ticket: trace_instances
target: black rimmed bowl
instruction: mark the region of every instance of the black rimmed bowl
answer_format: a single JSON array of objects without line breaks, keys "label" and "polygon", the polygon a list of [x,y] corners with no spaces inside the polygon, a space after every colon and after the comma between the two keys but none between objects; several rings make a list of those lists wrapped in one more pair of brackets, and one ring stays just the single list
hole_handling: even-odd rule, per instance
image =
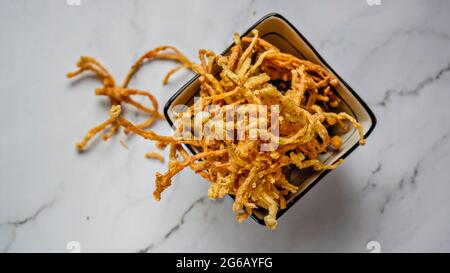
[{"label": "black rimmed bowl", "polygon": [[[342,102],[339,111],[344,111],[351,115],[362,125],[365,138],[367,138],[373,130],[376,125],[376,117],[366,104],[357,94],[325,61],[306,39],[292,24],[279,14],[272,13],[263,17],[247,30],[242,36],[248,36],[253,29],[259,30],[259,36],[279,48],[282,52],[289,53],[299,58],[308,60],[321,65],[335,75],[339,82],[335,89],[335,93],[341,98]],[[291,207],[327,174],[331,170],[324,170],[322,171],[311,171],[289,177],[290,182],[299,187],[299,191],[287,197],[287,205],[286,209],[280,210],[277,216],[278,218]],[[166,119],[171,126],[173,126],[174,120],[171,109],[177,105],[192,105],[194,97],[198,94],[200,85],[197,74],[170,98],[164,108],[164,112]],[[323,155],[320,159],[327,164],[331,164],[339,160],[345,158],[359,146],[359,135],[355,128],[342,135],[343,143],[340,150]],[[264,225],[263,219],[267,212],[263,209],[254,210],[252,217],[259,223]],[[232,45],[231,44],[222,54],[227,54]],[[187,146],[191,153],[197,153],[191,147]]]}]

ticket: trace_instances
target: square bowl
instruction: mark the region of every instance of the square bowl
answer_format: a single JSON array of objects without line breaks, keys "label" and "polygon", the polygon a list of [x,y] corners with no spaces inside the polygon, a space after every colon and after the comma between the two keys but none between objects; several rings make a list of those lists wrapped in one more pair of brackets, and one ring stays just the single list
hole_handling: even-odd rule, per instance
[{"label": "square bowl", "polygon": [[[278,48],[283,52],[291,54],[301,59],[305,59],[317,64],[321,65],[333,74],[337,78],[339,82],[334,91],[340,97],[341,101],[340,111],[343,111],[354,117],[363,127],[364,137],[367,138],[373,130],[376,125],[376,117],[366,104],[356,93],[325,61],[300,32],[287,20],[279,14],[275,13],[270,13],[259,20],[245,32],[241,36],[248,36],[254,28],[259,31],[259,36]],[[331,170],[323,170],[321,171],[310,171],[294,178],[289,179],[291,183],[299,187],[297,192],[287,197],[285,209],[280,209],[277,215],[278,218],[291,207],[327,174]],[[171,113],[172,108],[177,105],[192,105],[194,98],[198,93],[200,84],[198,79],[199,75],[196,75],[171,97],[164,107],[164,114],[169,124],[173,126],[174,122],[174,118]],[[345,158],[359,146],[359,136],[356,129],[353,128],[343,135],[341,135],[343,143],[340,149],[333,152],[329,152],[320,158],[325,164],[332,164],[339,160]],[[251,217],[259,223],[264,225],[263,219],[266,214],[265,209],[256,209]],[[232,46],[231,44],[227,49],[222,52],[222,55],[226,55]],[[191,147],[187,146],[193,155],[197,152]]]}]

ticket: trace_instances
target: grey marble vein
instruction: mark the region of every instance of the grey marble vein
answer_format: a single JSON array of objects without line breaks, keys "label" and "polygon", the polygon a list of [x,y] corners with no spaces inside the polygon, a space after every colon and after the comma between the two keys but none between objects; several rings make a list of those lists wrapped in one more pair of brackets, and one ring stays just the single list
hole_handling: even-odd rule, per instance
[{"label": "grey marble vein", "polygon": [[412,27],[414,28],[396,30],[390,33],[388,37],[383,41],[376,44],[368,53],[365,58],[360,61],[364,64],[371,57],[395,41],[405,37],[406,36],[416,35],[424,38],[427,37],[431,37],[438,38],[450,41],[450,34],[444,32],[436,31],[435,29],[422,27]]},{"label": "grey marble vein", "polygon": [[424,89],[429,85],[432,84],[441,79],[442,76],[446,74],[450,71],[450,61],[446,66],[441,68],[437,72],[430,76],[422,80],[416,84],[413,88],[409,89],[400,89],[402,90],[392,89],[386,90],[381,100],[375,104],[385,107],[390,101],[393,96],[397,96],[401,97],[408,96],[417,96]]},{"label": "grey marble vein", "polygon": [[376,175],[381,171],[382,167],[382,163],[378,163],[378,164],[375,170],[372,171],[370,176],[369,177],[366,184],[362,189],[362,191],[364,191],[368,189],[370,187],[376,187],[376,185],[373,181]]},{"label": "grey marble vein", "polygon": [[[425,167],[429,167],[432,163],[437,151],[437,148],[445,144],[446,141],[448,141],[450,133],[445,133],[436,141],[433,144],[427,151],[414,165],[411,170],[406,173],[400,179],[397,184],[397,188],[393,188],[386,196],[380,207],[380,214],[384,213],[388,205],[394,201],[403,199],[405,194],[407,194],[408,190],[411,189],[416,188],[419,180],[419,176]],[[427,162],[427,166],[423,165]],[[406,186],[410,186],[407,189]]]},{"label": "grey marble vein", "polygon": [[141,253],[145,253],[150,251],[155,247],[160,244],[164,243],[167,240],[175,233],[185,224],[186,218],[193,209],[199,205],[204,203],[207,198],[208,197],[200,197],[200,198],[194,201],[182,214],[180,218],[176,224],[170,228],[168,232],[164,234],[164,236],[157,242],[159,243],[152,243],[145,247],[137,251],[137,252]]},{"label": "grey marble vein", "polygon": [[17,229],[21,227],[22,226],[29,224],[28,223],[36,221],[41,214],[46,210],[50,208],[54,205],[54,201],[50,202],[45,204],[40,207],[32,214],[31,215],[24,218],[12,221],[9,221],[4,223],[0,223],[0,227],[4,226],[11,227],[12,229],[11,235],[10,239],[3,249],[2,252],[7,252],[15,242]]}]

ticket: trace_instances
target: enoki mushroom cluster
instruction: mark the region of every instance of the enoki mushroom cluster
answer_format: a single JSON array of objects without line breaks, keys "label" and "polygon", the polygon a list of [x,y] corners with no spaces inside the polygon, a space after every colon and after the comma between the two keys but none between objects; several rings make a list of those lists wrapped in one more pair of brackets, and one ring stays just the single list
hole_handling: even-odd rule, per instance
[{"label": "enoki mushroom cluster", "polygon": [[[320,160],[319,156],[330,151],[339,149],[342,144],[340,135],[352,125],[356,128],[360,136],[360,145],[365,143],[361,125],[351,116],[344,112],[339,112],[340,99],[334,92],[338,82],[334,75],[321,66],[285,53],[258,36],[258,32],[254,29],[252,37],[241,38],[235,33],[233,46],[227,55],[222,56],[208,50],[199,50],[199,63],[192,62],[173,47],[161,47],[151,51],[142,57],[132,68],[122,85],[116,86],[110,74],[96,61],[87,57],[82,58],[79,63],[80,70],[68,76],[74,76],[86,70],[94,72],[103,82],[103,88],[97,89],[96,94],[110,96],[112,105],[109,119],[89,132],[84,141],[78,144],[81,150],[94,135],[109,126],[111,130],[103,136],[106,139],[121,127],[146,139],[156,141],[159,147],[170,146],[168,169],[167,173],[156,173],[156,188],[153,194],[156,199],[160,200],[162,192],[171,185],[173,177],[185,168],[189,167],[211,183],[207,196],[213,199],[222,198],[226,195],[232,195],[234,199],[233,209],[239,222],[243,221],[257,209],[263,209],[267,211],[264,221],[268,229],[274,229],[277,224],[276,217],[279,210],[285,208],[288,196],[298,191],[298,187],[289,182],[286,173],[286,168],[311,169],[317,171],[336,168],[343,160],[327,166]],[[181,64],[169,72],[164,81],[181,68],[185,67],[200,75],[200,99],[192,105],[182,114],[187,118],[176,126],[174,136],[162,136],[146,128],[160,117],[154,97],[149,93],[128,88],[128,83],[141,64],[148,60],[157,58],[175,60]],[[265,135],[270,139],[237,139],[193,138],[186,129],[192,130],[196,126],[185,126],[195,120],[195,107],[203,108],[213,105],[221,109],[231,106],[250,105],[278,106],[278,135],[271,134],[270,129],[274,124],[265,117],[258,117],[257,122],[264,122],[268,129],[257,132]],[[123,117],[121,104],[129,104],[151,116],[145,122],[135,125]],[[134,94],[148,97],[152,104],[152,109],[142,105],[131,99]],[[261,145],[274,140],[278,144],[271,150],[260,150]],[[213,114],[202,117],[202,122],[206,123],[214,118]],[[198,153],[191,155],[186,149],[185,145],[189,145]],[[163,159],[155,153],[147,153],[148,158]],[[162,53],[166,49],[171,49],[171,53]],[[337,126],[341,130],[332,130]]]},{"label": "enoki mushroom cluster", "polygon": [[[131,68],[121,85],[117,86],[113,77],[96,59],[88,56],[81,57],[77,64],[78,70],[67,74],[68,79],[75,77],[86,71],[94,73],[102,83],[103,87],[96,89],[94,94],[109,97],[112,106],[127,104],[148,115],[148,119],[136,126],[142,129],[150,127],[153,123],[159,119],[164,119],[164,116],[158,110],[158,103],[155,97],[150,92],[129,88],[128,86],[132,78],[141,66],[146,62],[158,59],[173,60],[182,64],[169,71],[162,83],[166,84],[171,76],[182,67],[189,67],[191,62],[180,52],[175,47],[169,46],[162,46],[154,49],[143,55]],[[105,141],[120,130],[120,126],[115,120],[111,118],[96,126],[89,131],[81,142],[77,142],[76,146],[79,151],[83,151],[91,140],[97,133],[104,132],[101,138]],[[143,105],[132,98],[132,96],[142,96],[148,98],[151,104],[151,108]],[[126,128],[124,133],[128,134],[129,132]]]}]

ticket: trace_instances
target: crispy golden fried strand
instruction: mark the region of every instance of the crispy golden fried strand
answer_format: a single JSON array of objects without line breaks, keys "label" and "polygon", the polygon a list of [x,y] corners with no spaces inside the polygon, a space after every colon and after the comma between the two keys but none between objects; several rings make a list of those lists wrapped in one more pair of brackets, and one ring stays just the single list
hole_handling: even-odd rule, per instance
[{"label": "crispy golden fried strand", "polygon": [[154,152],[149,152],[145,154],[146,157],[150,159],[157,159],[161,161],[162,162],[164,162],[165,161],[164,156],[158,153]]}]

